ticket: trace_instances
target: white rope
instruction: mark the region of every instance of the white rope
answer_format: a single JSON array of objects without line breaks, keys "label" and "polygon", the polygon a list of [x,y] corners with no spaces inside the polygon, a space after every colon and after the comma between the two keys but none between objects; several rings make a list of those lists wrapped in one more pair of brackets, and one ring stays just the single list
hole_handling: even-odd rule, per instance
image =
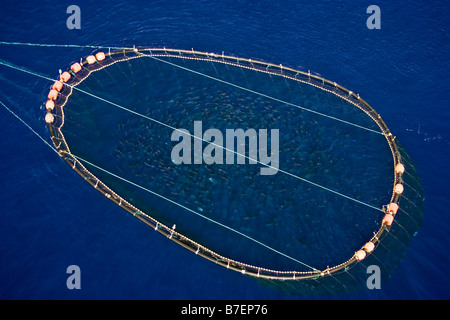
[{"label": "white rope", "polygon": [[[262,165],[276,170],[297,179],[312,185],[319,188],[335,194],[347,199],[381,212],[384,211],[380,208],[372,205],[359,200],[352,197],[339,192],[316,183],[289,172],[272,166],[264,163],[256,159],[250,158],[250,157],[209,141],[203,139],[189,133],[184,133],[196,139],[200,140],[218,147],[224,150],[254,161]],[[120,105],[83,90],[71,85],[64,83],[66,85],[87,95],[133,114],[174,130],[181,131],[179,129],[160,121],[142,114]],[[0,60],[0,64],[11,68],[31,74],[51,81],[55,81],[48,77],[40,75],[40,74],[16,67],[5,63]]]},{"label": "white rope", "polygon": [[167,64],[208,78],[246,91],[272,100],[280,103],[298,108],[302,110],[316,114],[325,117],[353,126],[375,133],[382,135],[384,135],[384,133],[363,126],[332,116],[307,108],[285,101],[262,93],[240,86],[226,81],[221,79],[216,78],[188,68],[184,67],[168,61],[161,59],[155,57],[150,55],[139,53],[142,55]]},{"label": "white rope", "polygon": [[[260,164],[273,169],[300,180],[308,183],[314,186],[335,194],[358,203],[369,207],[379,211],[384,211],[380,208],[376,207],[369,204],[346,195],[334,190],[313,182],[307,179],[301,177],[279,168],[276,168],[268,164],[263,163],[246,155],[239,153],[236,151],[209,141],[202,138],[189,133],[183,132],[185,134],[209,144],[216,146],[224,150],[254,161]],[[171,129],[182,132],[181,130],[165,123],[152,118],[117,104],[78,88],[72,86],[72,88],[81,92],[88,95],[119,108],[131,113],[159,124]]]},{"label": "white rope", "polygon": [[8,45],[29,46],[50,47],[54,47],[75,48],[86,48],[101,49],[128,50],[132,49],[134,48],[126,47],[114,47],[112,46],[110,47],[90,45],[80,45],[68,44],[70,45],[64,44],[46,44],[32,43],[14,42],[10,42],[0,41],[0,45]]},{"label": "white rope", "polygon": [[[384,133],[338,118],[307,108],[273,97],[264,94],[229,82],[213,77],[191,69],[160,59],[150,55],[137,52],[139,54],[179,68],[188,71],[235,87],[264,97],[278,102],[298,108],[302,110],[306,111],[325,117],[363,129],[377,134],[384,135]],[[126,50],[132,50],[136,47],[118,47],[96,46],[92,45],[54,44],[23,43],[21,42],[10,42],[0,41],[0,45],[16,45],[29,46],[52,47],[63,47],[86,48],[103,49]]]},{"label": "white rope", "polygon": [[41,136],[29,125],[22,119],[10,109],[1,101],[0,100],[0,104],[15,117],[20,121],[27,127],[40,139],[52,149],[55,153],[59,154],[57,150],[47,141]]},{"label": "white rope", "polygon": [[220,226],[244,237],[268,249],[294,261],[307,267],[313,270],[318,270],[310,266],[303,262],[296,259],[273,248],[245,234],[237,230],[210,218],[175,201],[160,194],[142,186],[111,172],[92,163],[82,158],[71,153],[67,153],[67,154],[100,170],[114,177],[132,185],[163,199],[192,213],[200,217]]},{"label": "white rope", "polygon": [[[71,153],[67,152],[67,154],[96,168],[116,178],[126,182],[147,192],[157,196],[188,211],[200,217],[220,226],[248,239],[274,252],[292,260],[315,271],[317,269],[312,267],[305,263],[296,259],[273,248],[243,233],[237,230],[199,213],[173,200],[129,180],[113,173],[86,160],[82,158]],[[15,113],[10,109],[0,100],[0,104],[20,121],[38,137],[42,141],[48,146],[56,153],[59,154],[57,150],[51,145],[41,136],[29,125]]]}]

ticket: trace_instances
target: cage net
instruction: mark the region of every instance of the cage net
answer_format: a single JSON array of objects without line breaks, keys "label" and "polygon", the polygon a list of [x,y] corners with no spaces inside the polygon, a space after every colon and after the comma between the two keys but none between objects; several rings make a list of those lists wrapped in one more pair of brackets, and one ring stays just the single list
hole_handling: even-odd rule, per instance
[{"label": "cage net", "polygon": [[95,53],[71,65],[52,86],[48,96],[46,121],[58,152],[79,175],[109,199],[157,231],[196,254],[229,269],[260,279],[264,283],[293,292],[327,292],[346,291],[366,286],[368,265],[379,265],[384,280],[388,279],[406,252],[408,242],[419,228],[423,212],[423,194],[413,163],[376,111],[357,94],[333,82],[313,74],[270,63],[211,53],[168,49],[135,49]]}]

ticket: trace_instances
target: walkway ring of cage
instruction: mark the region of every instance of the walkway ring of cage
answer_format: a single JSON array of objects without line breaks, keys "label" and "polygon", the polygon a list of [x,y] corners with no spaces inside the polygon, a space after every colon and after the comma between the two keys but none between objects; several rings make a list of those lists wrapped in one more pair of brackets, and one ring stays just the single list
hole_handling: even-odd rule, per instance
[{"label": "walkway ring of cage", "polygon": [[[72,168],[95,188],[111,200],[151,227],[192,252],[225,267],[251,276],[271,279],[288,280],[295,280],[315,278],[319,276],[325,276],[349,267],[353,263],[363,260],[367,255],[372,253],[383,233],[389,230],[398,208],[397,202],[403,191],[403,186],[400,182],[405,171],[395,139],[380,116],[375,112],[373,108],[358,95],[335,83],[315,75],[278,65],[229,56],[203,52],[172,49],[135,49],[129,50],[122,50],[105,53],[100,51],[94,55],[90,55],[80,63],[75,63],[71,65],[69,70],[63,72],[50,90],[46,104],[47,113],[44,120],[49,126],[52,139],[59,153]],[[54,123],[56,114],[62,110],[66,101],[58,98],[63,85],[73,90],[77,84],[95,70],[107,67],[110,63],[139,57],[143,55],[149,55],[155,57],[181,57],[185,59],[210,60],[282,76],[287,78],[306,83],[334,94],[351,103],[362,110],[376,122],[387,141],[392,152],[395,167],[394,176],[394,186],[390,203],[381,208],[385,213],[378,232],[361,247],[352,257],[340,264],[323,270],[314,269],[308,272],[270,270],[232,260],[222,256],[178,233],[174,228],[163,224],[136,208],[112,190],[86,169],[79,157],[71,154],[60,129]],[[77,79],[77,75],[89,69],[82,77]],[[115,59],[107,59],[114,56]]]}]

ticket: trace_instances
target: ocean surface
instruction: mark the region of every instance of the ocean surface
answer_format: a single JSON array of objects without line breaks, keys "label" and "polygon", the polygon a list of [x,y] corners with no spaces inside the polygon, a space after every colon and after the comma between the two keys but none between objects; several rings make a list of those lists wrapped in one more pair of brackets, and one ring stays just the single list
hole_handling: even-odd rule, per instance
[{"label": "ocean surface", "polygon": [[[165,47],[219,53],[275,63],[320,75],[356,92],[375,108],[413,160],[425,193],[425,212],[421,228],[410,242],[406,255],[391,278],[382,288],[351,293],[308,297],[285,293],[263,285],[253,279],[225,269],[198,257],[154,232],[98,193],[69,168],[66,163],[5,108],[0,107],[0,299],[287,299],[450,299],[450,277],[447,271],[450,223],[449,206],[450,111],[449,74],[450,36],[448,26],[450,6],[446,1],[373,1],[174,1],[96,1],[57,2],[49,1],[3,1],[0,5],[0,41],[8,42],[90,46],[133,47]],[[44,122],[44,104],[49,87],[47,80],[0,65],[0,100],[50,143],[48,128]],[[54,47],[0,44],[0,60],[55,79],[60,68],[64,68],[95,51],[91,48],[75,47]],[[381,30],[371,30],[366,27],[367,7],[374,4],[381,8]],[[81,290],[68,290],[66,268],[75,264],[81,269]],[[65,11],[72,3],[81,9],[81,29],[68,30],[66,22],[70,15]]]}]

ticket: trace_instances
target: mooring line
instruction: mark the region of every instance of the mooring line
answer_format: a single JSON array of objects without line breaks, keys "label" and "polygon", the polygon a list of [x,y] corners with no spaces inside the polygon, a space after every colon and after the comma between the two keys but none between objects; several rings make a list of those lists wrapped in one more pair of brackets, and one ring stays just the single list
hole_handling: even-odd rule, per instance
[{"label": "mooring line", "polygon": [[15,117],[25,125],[30,130],[41,140],[51,148],[55,153],[59,154],[57,150],[47,141],[40,135],[29,125],[20,117],[9,108],[1,101],[0,100],[0,104]]},{"label": "mooring line", "polygon": [[134,48],[126,47],[102,46],[91,45],[87,45],[65,44],[46,44],[32,43],[16,42],[12,42],[0,41],[0,45],[7,45],[28,46],[49,47],[53,47],[74,48],[84,48],[101,49],[128,50],[132,49]]}]

